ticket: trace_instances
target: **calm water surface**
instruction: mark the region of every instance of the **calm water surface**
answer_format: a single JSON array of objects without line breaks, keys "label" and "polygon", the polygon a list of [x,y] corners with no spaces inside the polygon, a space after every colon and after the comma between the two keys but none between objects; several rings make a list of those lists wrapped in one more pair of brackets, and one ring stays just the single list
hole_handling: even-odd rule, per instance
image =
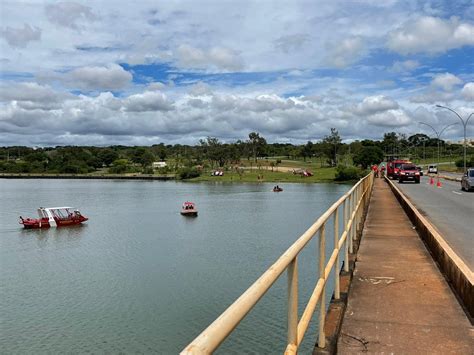
[{"label": "calm water surface", "polygon": [[[260,276],[263,271],[336,200],[349,189],[348,185],[324,184],[285,184],[283,193],[271,193],[272,184],[251,184],[187,183],[147,181],[29,180],[0,180],[0,347],[3,353],[177,353],[197,335]],[[285,346],[286,332],[286,277],[283,276],[221,347],[219,353],[281,353]],[[76,206],[90,219],[84,226],[45,230],[23,230],[17,222],[18,216],[36,216],[37,206]],[[316,241],[311,241],[300,259],[300,304],[307,301],[317,278]],[[187,199],[196,202],[200,217],[187,219],[179,214],[180,204]],[[305,337],[302,353],[310,353],[315,340],[315,321]],[[332,248],[332,237],[328,237],[328,248]]]}]

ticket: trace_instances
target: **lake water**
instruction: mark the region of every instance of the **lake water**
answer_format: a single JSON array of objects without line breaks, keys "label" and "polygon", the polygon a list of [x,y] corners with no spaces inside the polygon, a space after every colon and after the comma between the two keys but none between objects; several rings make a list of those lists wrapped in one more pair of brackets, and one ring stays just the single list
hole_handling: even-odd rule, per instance
[{"label": "lake water", "polygon": [[[3,353],[145,353],[175,354],[179,352],[245,290],[334,202],[349,189],[348,185],[326,184],[285,184],[283,193],[271,193],[273,183],[251,184],[190,183],[147,181],[76,180],[0,180],[0,347]],[[286,343],[286,277],[285,273],[222,346],[217,353],[282,353]],[[17,216],[36,217],[36,208],[40,206],[51,207],[64,205],[76,206],[91,219],[82,226],[45,230],[23,230]],[[300,310],[308,299],[317,279],[317,244],[315,239],[306,248],[299,260],[300,284]],[[186,218],[179,214],[180,204],[187,200],[195,201],[199,210],[199,218]],[[310,353],[316,338],[316,314],[300,353]],[[328,231],[327,244],[332,251],[332,235]]]}]

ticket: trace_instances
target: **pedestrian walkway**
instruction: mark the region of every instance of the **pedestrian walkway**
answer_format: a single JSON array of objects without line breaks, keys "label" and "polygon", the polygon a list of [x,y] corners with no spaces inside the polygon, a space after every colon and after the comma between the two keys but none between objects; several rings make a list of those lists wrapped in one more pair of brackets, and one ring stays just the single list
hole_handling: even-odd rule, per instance
[{"label": "pedestrian walkway", "polygon": [[347,306],[338,342],[338,354],[370,353],[388,354],[474,354],[474,329],[408,218],[385,181],[381,179],[376,179],[359,250]]}]

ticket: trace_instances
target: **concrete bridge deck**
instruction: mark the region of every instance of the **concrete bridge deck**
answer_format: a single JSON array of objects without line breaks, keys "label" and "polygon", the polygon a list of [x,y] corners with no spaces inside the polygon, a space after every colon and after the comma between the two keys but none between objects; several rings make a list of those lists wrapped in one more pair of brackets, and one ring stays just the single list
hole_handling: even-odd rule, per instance
[{"label": "concrete bridge deck", "polygon": [[472,354],[474,350],[474,329],[453,293],[387,183],[381,179],[376,179],[360,246],[350,292],[337,347],[340,354],[368,353],[387,354]]}]

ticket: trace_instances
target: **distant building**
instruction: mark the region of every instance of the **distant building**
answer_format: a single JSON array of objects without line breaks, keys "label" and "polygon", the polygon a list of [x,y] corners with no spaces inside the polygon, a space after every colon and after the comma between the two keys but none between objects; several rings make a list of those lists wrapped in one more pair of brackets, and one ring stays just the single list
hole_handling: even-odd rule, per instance
[{"label": "distant building", "polygon": [[163,168],[167,166],[167,163],[163,161],[159,161],[161,162],[154,162],[153,161],[152,166],[154,169]]}]

